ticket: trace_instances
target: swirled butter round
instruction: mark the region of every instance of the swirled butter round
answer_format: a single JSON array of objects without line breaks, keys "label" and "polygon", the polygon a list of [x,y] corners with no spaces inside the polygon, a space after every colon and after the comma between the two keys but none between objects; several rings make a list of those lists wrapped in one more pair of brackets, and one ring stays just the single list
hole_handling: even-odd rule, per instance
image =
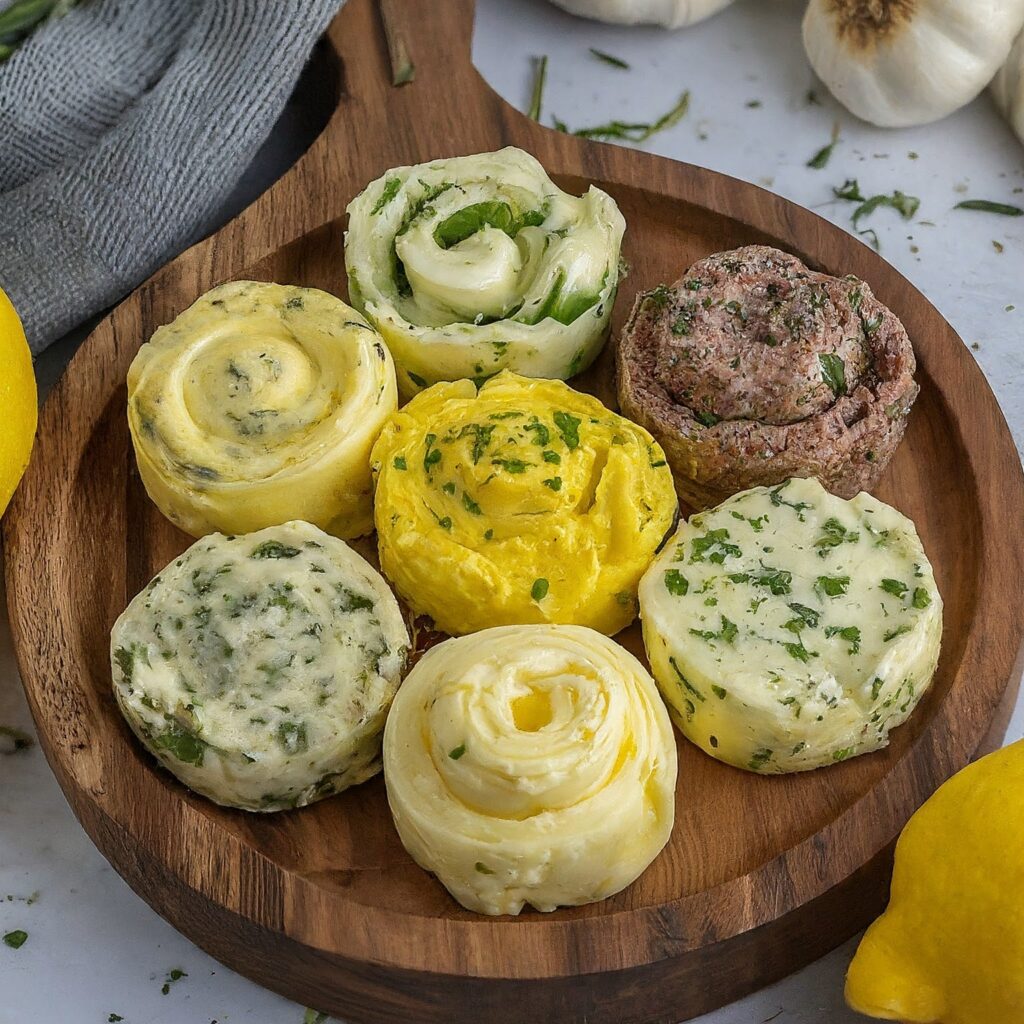
[{"label": "swirled butter round", "polygon": [[625,223],[612,197],[593,186],[580,198],[559,190],[535,158],[511,146],[500,151],[395,168],[370,184],[350,205],[345,252],[350,298],[382,333],[396,361],[400,391],[407,396],[432,383],[463,378],[485,378],[507,368],[526,376],[567,379],[587,368],[604,344],[619,277],[619,254]]},{"label": "swirled butter round", "polygon": [[434,385],[389,419],[371,455],[376,479],[375,513],[381,568],[416,612],[430,616],[441,631],[458,635],[491,626],[547,622],[586,625],[612,635],[635,618],[638,580],[674,522],[677,505],[671,474],[661,449],[643,429],[606,409],[596,398],[574,391],[562,382],[528,379],[505,371],[478,390],[469,380]]},{"label": "swirled butter round", "polygon": [[116,621],[110,638],[114,695],[129,725],[148,750],[186,786],[218,803],[253,811],[270,811],[303,806],[363,781],[380,770],[381,733],[411,642],[397,603],[382,576],[342,541],[307,523],[293,522],[244,536],[211,535],[198,541],[157,576]]},{"label": "swirled butter round", "polygon": [[397,406],[395,370],[385,344],[360,314],[330,294],[314,289],[240,280],[215,288],[154,334],[136,355],[128,374],[128,419],[140,473],[150,498],[175,525],[196,537],[213,532],[246,533],[299,518],[347,539],[372,530],[372,490],[368,455],[385,419]]},{"label": "swirled butter round", "polygon": [[645,644],[654,675],[682,732],[711,756],[760,774],[794,772],[831,764],[887,746],[889,732],[907,719],[928,689],[938,661],[942,628],[942,601],[914,524],[898,511],[864,492],[849,501],[828,494],[816,479],[792,479],[776,487],[751,488],[683,524],[642,579],[639,592]]},{"label": "swirled butter round", "polygon": [[420,866],[434,873],[461,905],[485,915],[517,914],[526,903],[541,911],[601,900],[625,888],[647,868],[667,842],[673,826],[677,755],[670,720],[651,676],[627,650],[591,629],[568,626],[498,627],[446,642],[428,652],[407,677],[396,698],[384,732],[384,764],[389,803],[403,844]]}]

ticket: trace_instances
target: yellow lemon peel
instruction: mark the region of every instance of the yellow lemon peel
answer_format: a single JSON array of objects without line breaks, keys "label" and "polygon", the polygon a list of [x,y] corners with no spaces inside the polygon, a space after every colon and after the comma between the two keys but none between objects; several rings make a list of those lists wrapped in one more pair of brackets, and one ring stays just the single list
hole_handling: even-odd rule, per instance
[{"label": "yellow lemon peel", "polygon": [[497,625],[553,622],[587,625],[611,636],[635,618],[638,580],[674,522],[678,502],[662,450],[644,429],[607,410],[596,398],[574,391],[560,381],[528,379],[505,371],[478,389],[468,380],[439,384],[422,393],[388,421],[372,453],[376,484],[375,511],[381,567],[416,612],[430,616],[441,631],[458,635]]},{"label": "yellow lemon peel", "polygon": [[980,760],[951,779],[911,819],[897,845],[891,899],[886,913],[869,928],[851,965],[846,982],[846,998],[852,1009],[879,1019],[904,1021],[908,1024],[1019,1024],[1024,1021],[1024,910],[1019,896],[1024,889],[1024,740]]},{"label": "yellow lemon peel", "polygon": [[0,516],[5,511],[27,467],[37,426],[37,391],[31,355],[19,317],[5,293],[0,289],[0,402],[4,417],[4,428],[0,435]]}]

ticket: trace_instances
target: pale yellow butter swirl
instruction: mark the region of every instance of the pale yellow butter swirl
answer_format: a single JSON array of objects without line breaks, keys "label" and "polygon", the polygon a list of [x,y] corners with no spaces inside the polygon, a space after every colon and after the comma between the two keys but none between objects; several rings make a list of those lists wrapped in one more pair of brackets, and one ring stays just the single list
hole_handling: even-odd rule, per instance
[{"label": "pale yellow butter swirl", "polygon": [[409,675],[395,701],[386,727],[384,753],[389,800],[403,844],[422,867],[435,873],[458,901],[468,908],[485,914],[516,914],[527,903],[542,911],[600,900],[622,889],[640,875],[663,848],[673,827],[676,750],[669,718],[651,677],[627,650],[593,630],[572,626],[517,626],[495,628],[445,643],[430,651]]}]

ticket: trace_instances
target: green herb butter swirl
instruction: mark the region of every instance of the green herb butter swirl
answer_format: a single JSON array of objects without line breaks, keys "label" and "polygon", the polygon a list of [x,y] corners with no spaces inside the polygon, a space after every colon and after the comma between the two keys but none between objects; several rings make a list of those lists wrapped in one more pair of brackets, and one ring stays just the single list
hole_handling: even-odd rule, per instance
[{"label": "green herb butter swirl", "polygon": [[294,522],[244,536],[211,535],[197,542],[156,577],[116,621],[110,638],[114,695],[131,728],[156,758],[188,787],[218,803],[254,811],[270,811],[303,806],[363,781],[380,770],[381,733],[409,647],[408,633],[395,598],[380,575],[343,542],[304,522]]},{"label": "green herb butter swirl", "polygon": [[818,768],[887,746],[889,732],[907,719],[929,687],[938,660],[942,627],[942,602],[914,524],[898,511],[864,492],[849,501],[828,494],[815,479],[793,479],[778,486],[750,489],[683,524],[641,580],[639,594],[645,644],[654,675],[680,730],[710,755],[741,768],[762,773],[782,773]]},{"label": "green herb butter swirl", "polygon": [[406,397],[433,383],[464,378],[486,378],[505,368],[532,377],[567,379],[587,368],[605,341],[619,276],[619,251],[625,223],[613,199],[593,186],[580,198],[559,190],[535,158],[511,146],[500,151],[392,169],[369,185],[350,205],[345,254],[351,300],[385,337],[398,368],[399,388]]}]

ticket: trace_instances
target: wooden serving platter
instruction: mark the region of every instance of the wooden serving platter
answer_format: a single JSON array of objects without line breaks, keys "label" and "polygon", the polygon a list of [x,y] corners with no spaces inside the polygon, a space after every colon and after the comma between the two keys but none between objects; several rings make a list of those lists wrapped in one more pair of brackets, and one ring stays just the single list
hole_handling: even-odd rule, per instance
[{"label": "wooden serving platter", "polygon": [[[1015,523],[1024,504],[1021,464],[998,406],[969,352],[936,310],[879,256],[834,226],[766,191],[700,168],[554,133],[524,118],[489,89],[470,64],[473,0],[350,0],[330,30],[338,109],[322,136],[294,169],[238,219],[164,268],[113,312],[86,341],[44,409],[35,457],[4,526],[11,621],[24,684],[48,760],[81,823],[110,862],[157,911],[215,957],[270,988],[356,1024],[550,1021],[631,1024],[678,1021],[717,1007],[800,967],[848,938],[883,907],[894,840],[910,815],[943,780],[1001,740],[1020,676],[1024,547]],[[673,279],[699,255],[756,241],[781,246],[827,272],[858,274],[902,318],[918,351],[922,389],[905,441],[877,493],[916,520],[945,600],[944,646],[935,684],[915,715],[882,752],[799,777],[765,778],[724,767],[681,740],[676,830],[668,847],[637,883],[605,903],[512,919],[487,919],[464,911],[404,853],[391,823],[380,778],[306,810],[264,817],[225,810],[188,793],[135,743],[111,696],[107,632],[132,595],[189,543],[148,502],[134,467],[125,415],[125,373],[139,345],[204,291],[229,278],[250,277],[322,287],[344,295],[342,244],[345,205],[364,184],[391,166],[493,149],[511,143],[533,152],[563,187],[579,192],[592,180],[615,196],[628,221],[625,253],[632,267],[616,311],[617,330],[636,290]],[[614,399],[608,352],[583,385]],[[396,89],[392,79],[410,61],[416,80]]]}]

